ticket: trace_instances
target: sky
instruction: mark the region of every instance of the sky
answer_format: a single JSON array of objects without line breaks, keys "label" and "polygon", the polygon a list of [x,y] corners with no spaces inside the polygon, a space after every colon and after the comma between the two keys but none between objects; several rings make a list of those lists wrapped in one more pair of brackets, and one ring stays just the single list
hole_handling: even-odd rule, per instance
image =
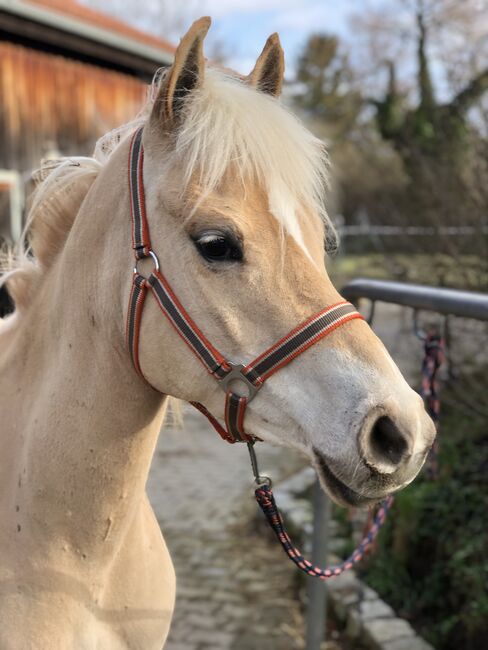
[{"label": "sky", "polygon": [[[285,79],[293,80],[296,61],[309,35],[316,32],[338,35],[356,70],[363,80],[367,79],[370,94],[384,91],[386,76],[384,67],[378,71],[365,55],[366,45],[361,46],[361,35],[355,33],[351,17],[377,14],[381,19],[386,9],[396,8],[387,15],[396,20],[405,32],[410,34],[415,30],[413,9],[414,1],[404,4],[390,0],[123,0],[78,0],[103,11],[110,13],[145,31],[150,31],[176,44],[195,19],[208,14],[213,21],[205,46],[206,56],[211,59],[218,50],[223,51],[225,64],[246,75],[252,70],[268,36],[278,31],[284,49],[286,66]],[[416,67],[415,44],[413,40],[400,41],[397,34],[396,47],[387,54],[396,59],[398,80],[408,89],[412,88]],[[444,70],[444,52],[450,51],[451,59],[456,41],[443,42],[443,50],[431,49],[429,53],[430,64],[439,99],[446,100],[451,97],[453,92]],[[479,4],[478,17],[472,26],[480,25],[480,32],[467,51],[464,45],[461,49],[468,57],[477,52],[480,35],[486,40],[488,32],[488,0],[468,0],[472,6]],[[444,0],[445,6],[462,7],[467,0]],[[402,13],[397,10],[403,6],[409,8]],[[488,52],[488,46],[482,49]]]},{"label": "sky", "polygon": [[116,0],[81,0],[103,11],[108,11],[146,30],[154,32],[176,43],[193,21],[204,15],[211,16],[213,23],[207,39],[208,49],[211,53],[213,48],[223,44],[227,65],[242,73],[249,73],[268,36],[278,31],[284,48],[288,70],[292,70],[299,52],[311,32],[318,31],[345,35],[349,32],[348,17],[352,11],[359,10],[366,3],[359,0],[127,0],[123,3]]},{"label": "sky", "polygon": [[[275,31],[279,33],[289,67],[292,67],[309,34],[315,31],[331,32],[337,34],[346,34],[348,30],[348,16],[357,5],[359,0],[218,0],[204,0],[198,5],[203,5],[214,21],[215,38],[220,39],[227,45],[229,52],[229,65],[244,74],[250,71],[268,36]],[[209,42],[213,35],[209,34]]]}]

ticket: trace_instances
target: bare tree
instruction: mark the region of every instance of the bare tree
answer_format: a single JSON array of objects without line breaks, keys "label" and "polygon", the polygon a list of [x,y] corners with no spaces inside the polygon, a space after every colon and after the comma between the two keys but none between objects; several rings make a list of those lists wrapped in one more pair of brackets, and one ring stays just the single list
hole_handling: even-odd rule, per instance
[{"label": "bare tree", "polygon": [[417,88],[415,77],[417,70],[411,63],[418,57],[419,37],[423,33],[423,53],[434,71],[439,93],[445,99],[460,91],[467,76],[474,76],[488,66],[488,0],[389,0],[384,0],[372,6],[367,6],[351,16],[351,30],[350,47],[354,66],[368,85],[370,94],[379,91],[386,71],[381,65],[394,61],[396,65],[396,79],[401,89],[415,95]]}]

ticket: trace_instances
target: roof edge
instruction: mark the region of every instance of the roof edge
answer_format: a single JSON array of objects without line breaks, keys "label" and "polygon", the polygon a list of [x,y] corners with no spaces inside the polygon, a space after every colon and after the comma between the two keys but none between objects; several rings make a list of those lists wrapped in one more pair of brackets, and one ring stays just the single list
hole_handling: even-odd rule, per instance
[{"label": "roof edge", "polygon": [[109,47],[145,58],[161,65],[171,65],[173,57],[167,50],[143,43],[128,36],[122,36],[102,27],[94,26],[45,7],[37,6],[21,0],[0,0],[0,10],[31,21],[35,22],[93,41],[97,42]]}]

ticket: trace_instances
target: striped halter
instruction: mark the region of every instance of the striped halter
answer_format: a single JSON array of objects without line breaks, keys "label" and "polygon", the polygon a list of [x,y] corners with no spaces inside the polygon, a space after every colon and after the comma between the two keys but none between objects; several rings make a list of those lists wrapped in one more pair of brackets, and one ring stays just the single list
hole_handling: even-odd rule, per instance
[{"label": "striped halter", "polygon": [[[151,246],[145,206],[143,179],[144,152],[142,142],[143,126],[137,130],[132,138],[129,155],[129,182],[132,222],[132,245],[135,257],[135,264],[127,317],[126,336],[133,363],[140,376],[144,378],[139,362],[138,347],[142,312],[147,292],[150,290],[162,312],[179,335],[225,392],[225,427],[200,403],[192,402],[210,421],[222,438],[231,443],[240,442],[252,443],[255,439],[244,431],[244,419],[246,408],[268,378],[310,347],[350,320],[362,318],[353,305],[345,301],[333,305],[319,312],[294,329],[247,365],[231,362],[212,346],[181,304],[160,270],[159,261]],[[154,263],[154,269],[147,278],[138,271],[138,261],[150,257]]]}]

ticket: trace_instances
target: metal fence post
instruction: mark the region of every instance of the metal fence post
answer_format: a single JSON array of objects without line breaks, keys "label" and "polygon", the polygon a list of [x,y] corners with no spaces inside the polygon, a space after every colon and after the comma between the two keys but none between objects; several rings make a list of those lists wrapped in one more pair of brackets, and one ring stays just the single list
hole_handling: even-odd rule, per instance
[{"label": "metal fence post", "polygon": [[[307,577],[306,593],[307,597],[306,626],[306,650],[319,650],[325,637],[326,625],[326,582],[313,577]],[[312,547],[312,563],[319,566],[325,566],[327,561],[328,524],[330,513],[330,501],[322,489],[317,478],[313,490],[313,524]]]}]

